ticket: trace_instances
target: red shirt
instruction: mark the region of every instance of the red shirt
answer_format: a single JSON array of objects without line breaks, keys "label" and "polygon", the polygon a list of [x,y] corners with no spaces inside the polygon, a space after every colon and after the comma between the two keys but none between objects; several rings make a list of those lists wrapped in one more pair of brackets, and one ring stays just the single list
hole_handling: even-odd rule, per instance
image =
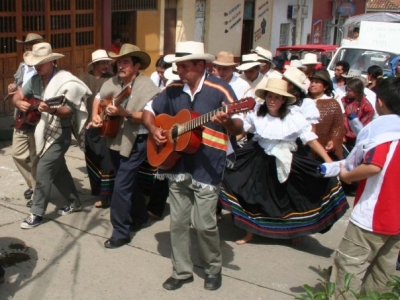
[{"label": "red shirt", "polygon": [[374,109],[370,103],[365,96],[359,102],[354,99],[348,99],[346,96],[342,98],[342,103],[344,108],[345,114],[344,122],[345,132],[345,136],[348,141],[350,140],[355,141],[356,137],[349,124],[348,117],[349,114],[356,113],[359,120],[364,126],[371,122],[373,118],[374,114]]}]

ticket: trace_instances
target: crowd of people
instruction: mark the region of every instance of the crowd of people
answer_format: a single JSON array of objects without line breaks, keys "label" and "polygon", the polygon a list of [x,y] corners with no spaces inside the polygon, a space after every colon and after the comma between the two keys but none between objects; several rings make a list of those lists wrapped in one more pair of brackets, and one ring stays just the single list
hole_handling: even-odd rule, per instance
[{"label": "crowd of people", "polygon": [[[345,193],[358,188],[347,231],[335,255],[332,279],[340,288],[348,271],[357,274],[352,288],[364,292],[368,290],[387,291],[386,281],[393,272],[400,245],[400,224],[396,218],[399,208],[395,198],[397,188],[395,180],[399,174],[400,90],[400,60],[393,61],[393,78],[384,79],[380,66],[369,66],[367,80],[344,61],[337,62],[333,79],[325,69],[318,69],[318,56],[308,52],[303,59],[294,59],[284,68],[279,60],[273,58],[270,51],[259,46],[236,61],[233,52],[223,50],[214,55],[205,52],[203,43],[190,41],[177,43],[175,53],[160,57],[155,64],[156,70],[149,78],[141,73],[151,65],[150,55],[135,45],[120,42],[121,36],[113,36],[113,51],[94,50],[87,72],[78,77],[57,67],[57,59],[62,58],[62,54],[53,52],[50,44],[37,34],[30,33],[22,43],[25,51],[23,60],[15,75],[15,83],[8,85],[18,117],[23,118],[23,126],[14,129],[12,156],[28,187],[24,194],[31,213],[21,224],[22,229],[31,229],[41,224],[49,202],[52,185],[57,188],[68,203],[56,211],[62,216],[82,210],[81,202],[64,157],[71,143],[73,133],[84,153],[92,194],[98,198],[94,204],[96,208],[110,208],[110,219],[113,230],[103,246],[109,249],[119,248],[131,241],[130,232],[138,229],[150,219],[161,219],[168,197],[170,210],[170,231],[173,269],[171,276],[163,284],[164,289],[173,290],[193,281],[193,265],[189,252],[191,226],[197,231],[198,252],[205,274],[204,289],[216,291],[222,284],[222,262],[218,226],[222,209],[229,210],[234,224],[247,233],[235,243],[242,245],[252,241],[255,235],[279,239],[288,239],[295,245],[301,242],[301,236],[317,233],[327,233],[349,208]],[[243,98],[250,105],[242,112],[230,113],[229,108]],[[155,164],[150,154],[163,155],[168,153],[162,162]],[[38,118],[38,122],[29,122],[28,118],[34,112]],[[35,109],[30,99],[42,99]],[[336,296],[346,297],[339,288]],[[358,275],[367,270],[365,277]]]}]

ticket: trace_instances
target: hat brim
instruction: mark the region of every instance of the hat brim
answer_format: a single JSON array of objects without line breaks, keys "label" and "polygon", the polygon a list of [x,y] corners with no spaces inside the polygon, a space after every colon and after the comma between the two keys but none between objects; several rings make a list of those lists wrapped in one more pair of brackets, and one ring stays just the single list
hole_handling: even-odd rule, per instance
[{"label": "hat brim", "polygon": [[179,75],[173,73],[172,67],[168,68],[167,68],[164,73],[164,77],[168,79],[169,80],[175,81],[180,80],[180,79]]},{"label": "hat brim", "polygon": [[284,80],[285,79],[300,89],[301,91],[306,92],[306,91],[303,85],[301,84],[300,84],[288,76],[284,73],[283,76]]},{"label": "hat brim", "polygon": [[28,51],[24,53],[23,58],[25,63],[30,66],[34,66],[42,64],[59,59],[59,58],[63,58],[65,56],[62,54],[56,53],[52,53],[48,55],[40,57],[33,55],[32,51]]},{"label": "hat brim", "polygon": [[204,54],[191,54],[183,56],[176,56],[175,54],[171,54],[167,55],[164,57],[164,61],[168,63],[173,63],[185,61],[194,60],[204,60],[213,62],[215,60],[215,56],[206,53]]},{"label": "hat brim", "polygon": [[342,77],[347,78],[351,78],[355,77],[362,76],[362,74],[359,74],[355,75],[341,75]]},{"label": "hat brim", "polygon": [[250,68],[254,68],[253,67],[262,65],[262,63],[260,62],[250,62],[252,63],[248,62],[250,63],[245,63],[237,67],[238,70],[243,71],[249,70]]},{"label": "hat brim", "polygon": [[111,51],[108,51],[107,53],[110,58],[132,57],[136,57],[140,59],[141,63],[141,67],[138,69],[142,70],[146,69],[150,64],[151,62],[151,58],[146,52],[140,51],[134,51],[126,53],[121,54],[117,54]]},{"label": "hat brim", "polygon": [[100,61],[108,61],[110,62],[115,60],[111,58],[99,58],[97,59],[96,59],[92,61],[89,63],[88,62],[88,66],[89,66],[94,63]]},{"label": "hat brim", "polygon": [[213,64],[220,66],[238,66],[238,63],[232,62],[234,63],[220,62],[216,60],[215,61],[214,59]]},{"label": "hat brim", "polygon": [[257,60],[260,61],[262,63],[266,62],[271,64],[271,68],[274,69],[276,68],[276,64],[271,60],[268,59],[264,57],[259,54],[258,55],[260,58]]},{"label": "hat brim", "polygon": [[307,68],[304,66],[300,66],[296,67],[298,66],[292,66],[289,65],[285,66],[286,69],[291,68],[301,69],[301,70],[305,71]]},{"label": "hat brim", "polygon": [[289,99],[285,102],[288,104],[292,104],[296,102],[296,97],[289,93],[273,87],[270,87],[268,88],[257,89],[255,92],[255,95],[260,98],[264,100],[267,92],[273,92],[273,93],[281,95],[288,98]]},{"label": "hat brim", "polygon": [[40,42],[44,42],[46,40],[42,39],[35,39],[27,41],[24,41],[16,39],[17,44],[18,43],[25,44],[35,44]]},{"label": "hat brim", "polygon": [[317,62],[311,61],[301,61],[303,65],[317,65],[318,64],[318,60]]}]

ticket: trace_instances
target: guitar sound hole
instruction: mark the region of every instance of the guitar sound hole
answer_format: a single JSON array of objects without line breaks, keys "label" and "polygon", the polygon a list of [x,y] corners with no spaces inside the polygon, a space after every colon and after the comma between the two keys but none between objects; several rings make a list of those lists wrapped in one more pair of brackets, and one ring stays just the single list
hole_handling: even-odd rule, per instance
[{"label": "guitar sound hole", "polygon": [[178,136],[178,128],[177,126],[173,126],[171,129],[171,136],[172,140],[176,140]]}]

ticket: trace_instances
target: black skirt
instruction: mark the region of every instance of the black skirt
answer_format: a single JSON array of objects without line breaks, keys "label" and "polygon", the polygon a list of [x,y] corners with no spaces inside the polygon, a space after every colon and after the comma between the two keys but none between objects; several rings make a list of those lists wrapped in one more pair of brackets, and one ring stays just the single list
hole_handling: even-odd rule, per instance
[{"label": "black skirt", "polygon": [[276,157],[267,155],[257,142],[252,142],[237,151],[236,163],[234,167],[230,169],[226,168],[219,200],[223,207],[231,212],[236,226],[258,235],[274,238],[287,239],[329,230],[332,225],[344,215],[349,206],[341,185],[337,178],[323,178],[318,174],[317,169],[319,162],[304,156],[293,154],[291,169],[288,179],[281,184],[277,178],[276,163]]}]

